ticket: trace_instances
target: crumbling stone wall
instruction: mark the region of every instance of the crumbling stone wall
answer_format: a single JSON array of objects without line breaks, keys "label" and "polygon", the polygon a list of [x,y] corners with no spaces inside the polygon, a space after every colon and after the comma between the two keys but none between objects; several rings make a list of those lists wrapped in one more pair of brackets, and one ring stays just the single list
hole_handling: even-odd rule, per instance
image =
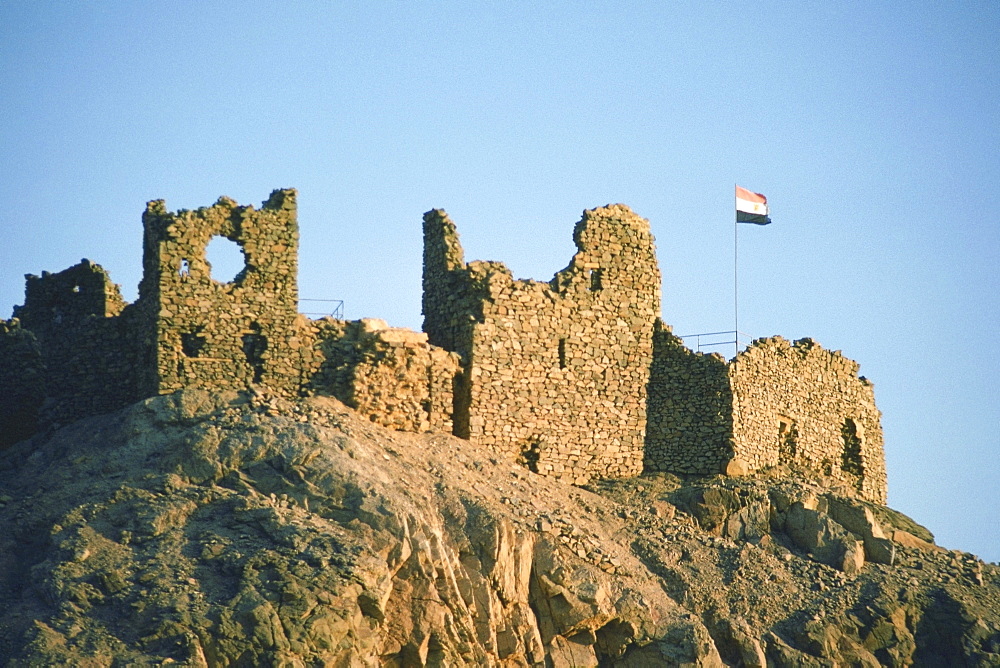
[{"label": "crumbling stone wall", "polygon": [[498,262],[465,262],[455,226],[442,210],[429,211],[424,218],[424,328],[432,343],[460,354],[464,372],[456,392],[455,433],[488,446],[542,473],[580,484],[595,476],[633,476],[642,470],[646,391],[652,354],[652,326],[659,313],[660,278],[649,224],[622,204],[586,211],[573,232],[578,251],[567,268],[557,273],[549,283],[514,279],[507,268]]},{"label": "crumbling stone wall", "polygon": [[887,487],[880,413],[875,406],[873,384],[857,374],[860,366],[837,351],[827,351],[807,337],[791,343],[780,336],[758,340],[739,354],[730,365],[729,374],[734,396],[734,428],[735,456],[753,470],[780,463],[812,471],[854,487],[868,500],[885,503]]},{"label": "crumbling stone wall", "polygon": [[119,315],[127,305],[120,294],[119,287],[111,281],[109,276],[103,268],[85,258],[78,264],[55,274],[43,271],[41,276],[26,275],[25,304],[15,308],[15,316],[33,328],[60,325],[65,321],[76,321],[93,316],[108,318]]},{"label": "crumbling stone wall", "polygon": [[44,365],[39,344],[34,334],[22,328],[19,319],[0,320],[0,449],[5,448],[31,435],[36,430],[39,410],[45,397]]},{"label": "crumbling stone wall", "polygon": [[140,398],[135,373],[142,356],[142,338],[134,335],[137,314],[126,307],[119,290],[102,267],[84,258],[80,263],[61,272],[26,276],[25,304],[13,310],[23,328],[31,332],[36,339],[42,364],[40,374],[48,401],[38,407],[39,416],[49,423],[60,423],[117,409]]},{"label": "crumbling stone wall", "polygon": [[436,431],[448,433],[453,430],[454,383],[461,370],[457,355],[428,344],[426,334],[406,329],[390,328],[383,320],[371,319],[349,322],[326,318],[316,322],[317,343],[324,361],[312,378],[311,387],[313,391],[334,396],[378,424],[399,431],[419,432]]},{"label": "crumbling stone wall", "polygon": [[[884,502],[886,485],[881,429],[870,382],[857,376],[858,365],[805,339],[792,344],[778,337],[757,341],[728,365],[720,356],[693,353],[659,321],[660,279],[649,223],[621,204],[585,211],[573,231],[578,253],[549,283],[514,279],[502,262],[465,262],[456,227],[442,210],[424,215],[424,334],[390,328],[380,321],[310,320],[297,312],[297,222],[294,190],[275,190],[259,210],[222,197],[214,206],[170,214],[162,201],[150,202],[144,215],[143,277],[137,303],[128,306],[104,270],[87,260],[58,274],[27,275],[25,305],[16,308],[14,321],[0,321],[0,447],[30,434],[38,424],[51,424],[114,410],[136,400],[190,386],[231,389],[259,385],[281,394],[331,393],[381,425],[404,431],[448,430],[479,442],[543,474],[580,485],[594,477],[632,476],[644,469],[687,473],[750,472],[780,463],[856,487],[866,499]],[[232,281],[214,280],[204,251],[217,235],[240,246],[246,266]]]},{"label": "crumbling stone wall", "polygon": [[[297,226],[294,190],[275,190],[259,210],[222,197],[214,206],[170,214],[161,200],[148,203],[144,218],[143,276],[136,304],[126,304],[104,270],[87,260],[58,274],[27,275],[25,304],[15,309],[16,320],[0,322],[0,424],[4,446],[31,435],[40,423],[53,424],[114,410],[137,400],[189,386],[232,389],[261,386],[284,396],[328,391],[387,427],[412,431],[452,430],[453,386],[458,367],[455,355],[426,344],[426,334],[356,323],[314,322],[297,312]],[[243,271],[231,281],[214,280],[205,252],[211,238],[221,236],[238,245],[246,261]]]},{"label": "crumbling stone wall", "polygon": [[[263,384],[284,394],[297,394],[301,380],[302,354],[312,343],[301,339],[304,328],[297,311],[297,259],[298,233],[295,191],[275,190],[259,210],[221,197],[214,206],[168,213],[162,200],[150,202],[143,217],[144,233],[143,277],[139,294],[153,331],[153,356],[148,393],[168,393],[187,386],[227,387]],[[247,264],[231,283],[214,280],[204,250],[216,235],[237,243]]]},{"label": "crumbling stone wall", "polygon": [[871,382],[858,375],[858,365],[837,352],[827,351],[808,338],[791,343],[780,337],[757,340],[728,364],[719,356],[693,352],[667,330],[659,330],[657,336],[650,384],[646,460],[646,470],[701,474],[751,472],[782,464],[809,475],[848,484],[868,500],[885,503],[886,479],[880,415],[875,406]]},{"label": "crumbling stone wall", "polygon": [[649,382],[647,428],[645,443],[645,470],[698,474],[722,472],[734,455],[732,411],[733,397],[726,360],[717,353],[706,354],[692,351],[662,323],[658,323],[654,335],[654,350]]}]

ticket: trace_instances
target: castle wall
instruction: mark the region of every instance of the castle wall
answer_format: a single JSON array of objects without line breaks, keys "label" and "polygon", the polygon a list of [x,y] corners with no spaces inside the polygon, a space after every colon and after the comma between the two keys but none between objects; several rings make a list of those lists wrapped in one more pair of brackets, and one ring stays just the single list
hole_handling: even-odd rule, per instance
[{"label": "castle wall", "polygon": [[[448,431],[480,443],[542,474],[580,485],[595,477],[625,477],[648,471],[740,474],[782,464],[820,479],[853,486],[868,500],[885,502],[886,484],[882,434],[871,384],[858,374],[857,364],[806,339],[790,343],[779,337],[757,340],[727,365],[721,356],[693,353],[659,321],[660,279],[649,223],[621,204],[586,211],[572,232],[577,251],[568,266],[547,283],[514,279],[502,262],[465,262],[455,226],[440,209],[424,215],[423,333],[391,328],[381,321],[310,320],[297,312],[297,222],[294,190],[275,190],[259,210],[222,198],[212,207],[168,213],[162,201],[150,202],[144,215],[144,270],[137,303],[127,305],[103,269],[87,260],[60,273],[27,277],[25,305],[15,309],[16,319],[0,323],[0,447],[32,434],[36,427],[114,410],[136,400],[190,386],[225,389],[260,386],[282,395],[331,394],[380,425],[403,431]],[[213,236],[236,243],[246,259],[243,271],[231,281],[213,280],[205,251]]]},{"label": "castle wall", "polygon": [[26,275],[25,304],[15,308],[15,316],[32,328],[42,328],[59,325],[64,322],[74,322],[93,316],[105,318],[117,316],[124,310],[126,303],[121,296],[118,286],[111,281],[104,268],[84,258],[80,263],[55,274],[43,271],[41,276]]},{"label": "castle wall", "polygon": [[649,382],[647,427],[645,445],[645,470],[650,471],[666,471],[690,474],[713,474],[723,472],[734,454],[732,438],[732,415],[733,399],[727,364],[723,356],[692,351],[664,325],[658,323],[654,336],[653,359]]},{"label": "castle wall", "polygon": [[51,400],[38,407],[38,415],[49,423],[59,423],[118,409],[140,398],[135,373],[143,358],[142,338],[134,335],[136,312],[122,300],[118,289],[102,267],[86,260],[61,272],[27,276],[25,305],[15,308],[14,313],[23,328],[30,331],[36,338],[42,364],[40,371],[44,395]]},{"label": "castle wall", "polygon": [[[466,363],[472,356],[473,331],[475,324],[483,322],[483,304],[490,298],[488,277],[494,272],[509,273],[503,263],[476,262],[477,271],[470,271],[466,265],[456,226],[443,210],[431,210],[423,215],[423,241],[422,312],[424,316],[423,331],[427,333],[431,344],[458,353]],[[469,434],[455,432],[467,439]]]},{"label": "castle wall", "polygon": [[427,344],[427,334],[389,327],[383,321],[374,319],[347,322],[327,318],[316,322],[317,346],[324,361],[312,377],[311,391],[334,396],[378,424],[399,431],[418,432],[437,431],[450,433],[453,429],[454,384],[461,369],[457,355]]},{"label": "castle wall", "polygon": [[747,473],[783,464],[811,477],[835,481],[856,488],[864,498],[884,504],[886,496],[886,477],[880,415],[875,406],[872,384],[858,374],[858,364],[836,352],[826,351],[808,338],[791,343],[780,337],[759,339],[727,364],[720,355],[696,353],[666,329],[658,329],[654,337],[654,357],[650,378],[645,470],[694,474]]},{"label": "castle wall", "polygon": [[[139,399],[189,386],[232,388],[259,386],[286,396],[317,392],[333,394],[381,425],[405,431],[453,430],[454,384],[460,369],[456,355],[427,344],[426,334],[373,325],[380,320],[348,323],[326,319],[314,322],[297,312],[297,228],[294,191],[274,191],[259,211],[222,197],[213,207],[168,213],[162,200],[150,202],[144,215],[144,272],[138,302],[128,306],[103,269],[87,260],[57,274],[27,275],[25,304],[15,309],[16,320],[0,322],[0,423],[3,447],[32,434],[40,424],[59,423],[115,410]],[[218,236],[236,243],[243,253],[246,268],[230,282],[213,279],[205,248]]]},{"label": "castle wall", "polygon": [[[283,394],[296,394],[302,381],[303,352],[311,349],[311,342],[301,339],[305,328],[297,312],[297,261],[298,231],[294,190],[275,190],[259,211],[250,206],[240,206],[224,196],[213,206],[190,211],[167,212],[163,200],[150,202],[144,215],[144,269],[139,298],[154,332],[149,394],[168,393],[187,386],[230,388],[262,383]],[[214,280],[204,252],[208,244],[217,235],[238,244],[247,265],[231,283]]]},{"label": "castle wall", "polygon": [[835,351],[827,351],[808,338],[791,343],[780,337],[756,340],[730,364],[729,374],[734,396],[734,426],[735,456],[753,470],[780,463],[820,474],[855,487],[868,500],[885,503],[887,487],[880,414],[875,405],[873,387],[867,379],[858,376],[858,364]]},{"label": "castle wall", "polygon": [[433,343],[461,354],[464,371],[456,396],[455,433],[488,446],[537,472],[580,484],[595,476],[622,477],[641,472],[647,383],[652,353],[652,325],[658,314],[660,277],[648,223],[621,204],[585,212],[573,232],[578,251],[569,266],[547,283],[513,279],[507,267],[495,262],[464,263],[455,227],[441,210],[425,215],[424,328]]},{"label": "castle wall", "polygon": [[39,410],[45,398],[44,364],[40,347],[34,333],[22,328],[18,319],[0,320],[0,448],[5,448],[32,435],[37,427]]}]

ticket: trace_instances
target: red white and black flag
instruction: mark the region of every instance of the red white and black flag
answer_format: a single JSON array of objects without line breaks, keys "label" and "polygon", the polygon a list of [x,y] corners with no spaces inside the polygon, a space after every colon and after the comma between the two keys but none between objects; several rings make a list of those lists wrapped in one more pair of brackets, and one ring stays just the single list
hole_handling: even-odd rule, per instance
[{"label": "red white and black flag", "polygon": [[766,225],[772,222],[769,216],[767,201],[766,197],[761,194],[752,192],[736,185],[736,223],[750,223],[760,225]]}]

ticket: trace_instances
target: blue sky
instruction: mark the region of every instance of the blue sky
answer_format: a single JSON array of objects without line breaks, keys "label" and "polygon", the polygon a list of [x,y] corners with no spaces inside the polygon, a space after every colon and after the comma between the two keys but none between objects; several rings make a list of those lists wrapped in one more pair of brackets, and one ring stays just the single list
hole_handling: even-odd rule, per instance
[{"label": "blue sky", "polygon": [[62,270],[86,256],[108,269],[129,300],[134,299],[141,269],[141,214],[148,199],[165,199],[170,210],[211,205],[221,194],[256,206],[278,186],[300,189],[300,293],[305,298],[344,299],[347,318],[380,317],[397,326],[420,327],[421,215],[430,208],[444,207],[458,224],[468,258],[503,260],[518,277],[547,279],[573,256],[571,229],[583,209],[621,201],[651,221],[664,279],[663,318],[681,334],[733,328],[733,184],[767,194],[775,224],[739,228],[740,329],[752,336],[809,337],[858,361],[875,386],[885,432],[891,504],[932,529],[941,544],[1000,562],[1000,361],[1000,225],[1000,5],[993,1],[888,3],[522,2],[120,2],[48,3],[8,0],[0,8],[0,317],[23,301],[23,274]]}]

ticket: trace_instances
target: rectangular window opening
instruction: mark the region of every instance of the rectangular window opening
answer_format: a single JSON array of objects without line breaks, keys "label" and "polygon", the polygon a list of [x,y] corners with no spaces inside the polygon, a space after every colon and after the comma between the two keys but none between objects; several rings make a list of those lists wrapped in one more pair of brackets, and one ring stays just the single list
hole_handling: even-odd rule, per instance
[{"label": "rectangular window opening", "polygon": [[852,418],[845,418],[841,428],[843,447],[841,462],[841,468],[844,472],[857,476],[863,476],[864,470],[862,456],[863,433],[858,424]]},{"label": "rectangular window opening", "polygon": [[268,340],[261,332],[261,328],[259,324],[253,323],[249,332],[245,333],[241,338],[243,351],[247,362],[253,371],[253,383],[260,383],[263,378],[265,367],[265,353],[268,347]]},{"label": "rectangular window opening", "polygon": [[798,432],[794,419],[783,416],[779,416],[777,433],[779,458],[783,463],[789,463],[795,460],[797,452],[797,444]]},{"label": "rectangular window opening", "polygon": [[590,286],[590,290],[594,293],[603,289],[602,276],[603,269],[598,268],[593,270],[590,275],[591,282]]},{"label": "rectangular window opening", "polygon": [[201,356],[206,343],[206,339],[202,334],[202,329],[199,328],[194,331],[181,334],[181,348],[184,355],[189,358],[196,358]]}]

